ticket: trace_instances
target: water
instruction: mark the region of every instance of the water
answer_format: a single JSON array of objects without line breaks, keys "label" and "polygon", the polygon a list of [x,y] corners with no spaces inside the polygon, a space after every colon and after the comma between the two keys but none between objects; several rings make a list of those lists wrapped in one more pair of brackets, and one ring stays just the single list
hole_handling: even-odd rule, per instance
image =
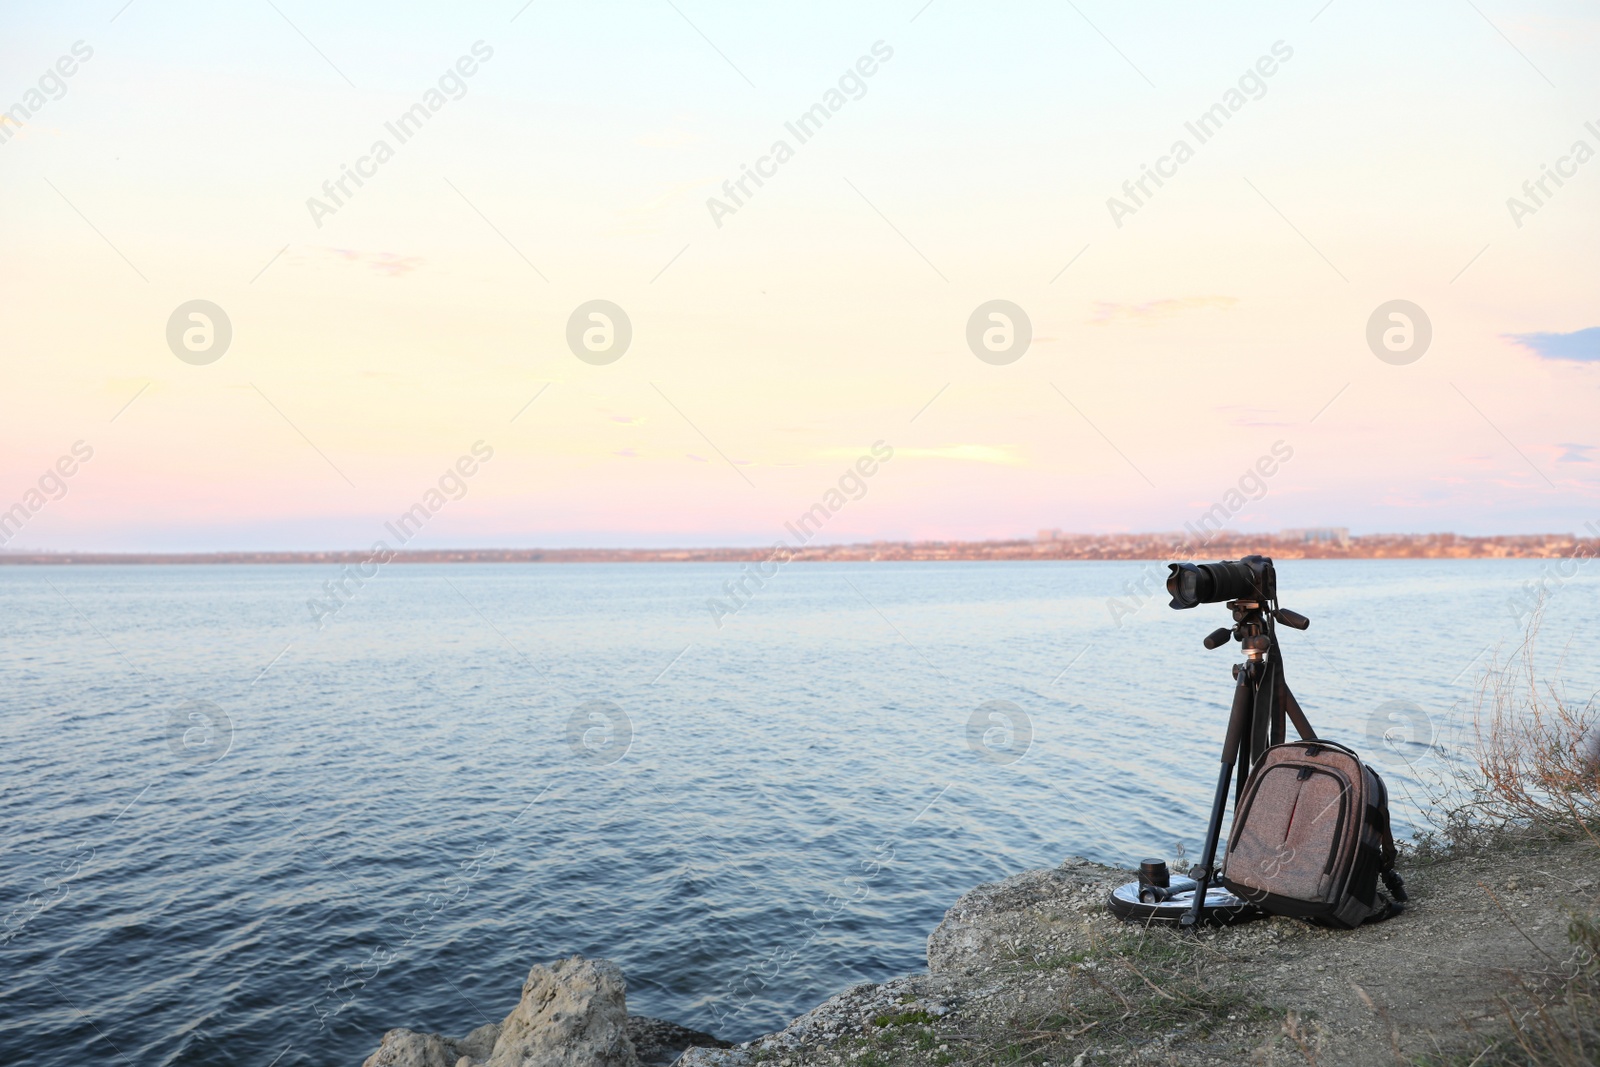
[{"label": "water", "polygon": [[[849,984],[921,969],[925,937],[955,898],[975,884],[1077,854],[1112,863],[1198,851],[1230,692],[1229,651],[1205,652],[1199,639],[1226,618],[1217,605],[1178,614],[1154,597],[1114,627],[1106,604],[1144,564],[1066,563],[791,565],[719,631],[705,605],[738,570],[733,565],[390,565],[318,631],[305,604],[336,569],[310,566],[0,568],[5,640],[0,883],[0,1061],[78,1067],[83,1063],[290,1065],[359,1064],[386,1028],[403,1025],[459,1035],[510,1010],[529,964],[576,952],[618,960],[628,976],[630,1007],[740,1040],[770,1030]],[[1313,617],[1309,633],[1284,632],[1289,679],[1318,729],[1381,760],[1402,830],[1417,823],[1421,778],[1443,758],[1425,744],[1459,729],[1490,645],[1520,640],[1505,600],[1546,565],[1537,561],[1289,562],[1280,569],[1285,604]],[[1583,573],[1553,598],[1541,644],[1567,654],[1562,674],[1573,696],[1595,691],[1595,577]],[[1370,739],[1375,708],[1408,700],[1428,716],[1398,714],[1391,748]],[[988,701],[1009,701],[1026,717],[990,718]]]}]

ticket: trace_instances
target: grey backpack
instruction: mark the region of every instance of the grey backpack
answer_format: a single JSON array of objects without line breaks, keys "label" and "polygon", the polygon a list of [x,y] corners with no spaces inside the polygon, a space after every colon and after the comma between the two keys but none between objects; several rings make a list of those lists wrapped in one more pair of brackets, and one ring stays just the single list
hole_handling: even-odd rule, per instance
[{"label": "grey backpack", "polygon": [[[1320,739],[1277,744],[1267,749],[1253,769],[1236,806],[1222,874],[1224,885],[1237,896],[1271,913],[1306,918],[1325,925],[1347,928],[1390,917],[1406,899],[1403,883],[1394,869],[1396,853],[1390,825],[1387,790],[1382,778],[1346,747]],[[1376,890],[1380,876],[1389,892],[1387,900]]]}]

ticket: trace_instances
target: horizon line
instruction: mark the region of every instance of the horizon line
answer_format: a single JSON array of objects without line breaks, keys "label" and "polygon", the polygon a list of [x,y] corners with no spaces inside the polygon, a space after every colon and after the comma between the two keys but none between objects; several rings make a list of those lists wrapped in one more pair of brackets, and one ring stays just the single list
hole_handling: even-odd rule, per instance
[{"label": "horizon line", "polygon": [[876,561],[1091,560],[1116,561],[1161,559],[1187,549],[1191,554],[1265,549],[1284,558],[1551,558],[1570,548],[1572,554],[1587,543],[1600,547],[1600,539],[1562,533],[1466,535],[1451,532],[1350,534],[1345,527],[1321,527],[1262,533],[1222,530],[1202,539],[1175,531],[1095,534],[1042,530],[1033,538],[966,540],[939,539],[806,543],[797,546],[605,547],[386,548],[380,561],[378,549],[252,549],[175,551],[0,549],[0,564],[298,563],[401,562],[742,562],[785,551],[796,561],[815,562]]}]

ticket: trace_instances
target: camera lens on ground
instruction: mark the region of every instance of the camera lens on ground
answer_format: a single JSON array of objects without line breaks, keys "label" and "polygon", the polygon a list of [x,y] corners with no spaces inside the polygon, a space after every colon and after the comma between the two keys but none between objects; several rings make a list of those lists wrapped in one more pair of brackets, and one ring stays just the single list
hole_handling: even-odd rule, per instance
[{"label": "camera lens on ground", "polygon": [[1170,877],[1168,866],[1163,860],[1146,860],[1141,862],[1139,872],[1139,879],[1142,884],[1157,886],[1164,888],[1169,885]]}]

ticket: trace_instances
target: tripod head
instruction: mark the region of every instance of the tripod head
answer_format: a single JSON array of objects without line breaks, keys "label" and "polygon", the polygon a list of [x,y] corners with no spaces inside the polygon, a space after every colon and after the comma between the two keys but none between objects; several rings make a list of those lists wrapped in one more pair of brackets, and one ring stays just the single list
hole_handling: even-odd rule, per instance
[{"label": "tripod head", "polygon": [[1304,632],[1309,626],[1310,619],[1287,608],[1265,609],[1260,602],[1236,600],[1226,603],[1233,614],[1235,626],[1218,628],[1202,640],[1206,648],[1215,649],[1226,643],[1231,638],[1240,642],[1247,659],[1257,660],[1272,645],[1274,636],[1268,624],[1268,618]]}]

